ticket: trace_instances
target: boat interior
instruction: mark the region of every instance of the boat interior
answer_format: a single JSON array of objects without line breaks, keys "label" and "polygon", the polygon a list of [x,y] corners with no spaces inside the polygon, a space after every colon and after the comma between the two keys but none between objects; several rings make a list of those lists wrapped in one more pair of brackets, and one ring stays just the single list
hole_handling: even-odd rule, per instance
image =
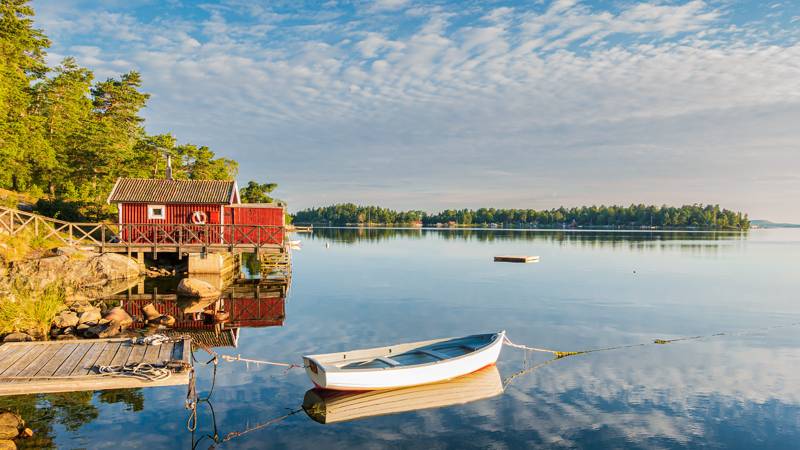
[{"label": "boat interior", "polygon": [[426,364],[462,356],[477,351],[493,342],[495,334],[484,334],[443,340],[410,348],[406,345],[396,349],[389,347],[380,355],[373,355],[356,359],[344,359],[338,363],[328,364],[344,370],[355,369],[379,369]]}]

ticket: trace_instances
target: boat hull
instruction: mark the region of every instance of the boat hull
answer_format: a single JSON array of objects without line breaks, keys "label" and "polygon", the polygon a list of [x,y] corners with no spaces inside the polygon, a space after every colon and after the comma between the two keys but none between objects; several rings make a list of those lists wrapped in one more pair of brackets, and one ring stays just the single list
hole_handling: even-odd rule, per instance
[{"label": "boat hull", "polygon": [[469,374],[496,363],[503,345],[504,333],[498,333],[497,338],[487,346],[466,355],[433,363],[411,366],[379,369],[337,370],[326,371],[324,366],[317,363],[310,357],[304,357],[307,373],[313,383],[320,388],[333,390],[352,391],[364,391],[400,388],[421,385],[443,381]]}]

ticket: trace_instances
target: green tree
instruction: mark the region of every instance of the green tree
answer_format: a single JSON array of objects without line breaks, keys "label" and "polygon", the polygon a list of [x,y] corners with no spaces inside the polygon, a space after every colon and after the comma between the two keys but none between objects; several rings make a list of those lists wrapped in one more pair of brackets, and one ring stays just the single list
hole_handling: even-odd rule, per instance
[{"label": "green tree", "polygon": [[34,13],[27,0],[0,0],[0,165],[4,170],[0,171],[0,186],[17,190],[24,190],[31,187],[33,172],[33,166],[39,159],[52,161],[52,150],[42,135],[42,117],[30,113],[33,91],[32,84],[43,77],[47,71],[44,59],[46,49],[51,44],[40,29],[33,28],[33,18]]},{"label": "green tree", "polygon": [[246,187],[240,189],[240,195],[242,203],[270,203],[274,201],[268,194],[278,187],[276,183],[268,183],[260,184],[255,181],[249,181]]}]

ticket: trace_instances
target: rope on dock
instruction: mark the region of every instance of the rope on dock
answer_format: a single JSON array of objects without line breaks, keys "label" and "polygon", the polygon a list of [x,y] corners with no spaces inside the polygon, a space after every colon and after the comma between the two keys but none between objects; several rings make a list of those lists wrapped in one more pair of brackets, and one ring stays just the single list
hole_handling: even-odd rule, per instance
[{"label": "rope on dock", "polygon": [[146,381],[160,381],[165,380],[171,377],[172,371],[165,366],[160,366],[144,363],[135,363],[131,364],[110,366],[98,366],[99,375],[110,376],[124,376],[140,378]]}]

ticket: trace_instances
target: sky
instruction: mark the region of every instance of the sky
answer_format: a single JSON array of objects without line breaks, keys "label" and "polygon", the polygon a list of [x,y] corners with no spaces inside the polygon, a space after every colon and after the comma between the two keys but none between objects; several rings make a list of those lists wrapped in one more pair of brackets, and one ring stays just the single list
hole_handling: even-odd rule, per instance
[{"label": "sky", "polygon": [[239,181],[278,182],[276,196],[288,202],[291,210],[343,202],[435,211],[447,208],[480,207],[548,208],[606,204],[714,204],[746,212],[753,218],[800,222],[800,2],[793,0],[759,1],[707,0],[638,2],[629,0],[431,1],[403,0],[355,1],[157,0],[33,0],[37,23],[53,41],[47,60],[53,65],[71,55],[103,80],[134,69],[142,73],[145,91],[153,94],[144,113],[148,133],[170,132],[181,141],[210,146],[216,153],[240,161]]}]

